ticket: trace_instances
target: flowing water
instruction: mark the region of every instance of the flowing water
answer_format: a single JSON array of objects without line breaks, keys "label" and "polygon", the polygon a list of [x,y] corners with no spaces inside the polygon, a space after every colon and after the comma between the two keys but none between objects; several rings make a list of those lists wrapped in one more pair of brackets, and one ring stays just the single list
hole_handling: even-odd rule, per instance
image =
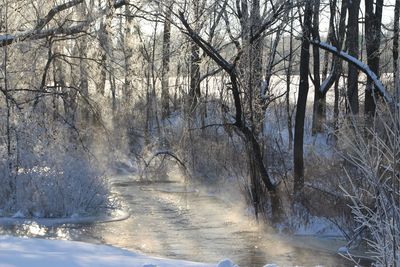
[{"label": "flowing water", "polygon": [[126,175],[113,178],[114,191],[124,200],[131,215],[127,220],[96,224],[44,227],[36,224],[8,227],[2,227],[0,232],[13,234],[75,240],[96,243],[107,244],[152,255],[171,258],[211,263],[215,263],[224,258],[229,258],[242,267],[263,266],[267,263],[274,263],[280,266],[355,266],[350,262],[335,254],[334,250],[343,245],[343,240],[306,238],[289,238],[260,228],[251,217],[245,216],[242,208],[237,207],[224,201],[217,197],[188,189],[184,182],[176,181],[141,182],[134,177]]}]

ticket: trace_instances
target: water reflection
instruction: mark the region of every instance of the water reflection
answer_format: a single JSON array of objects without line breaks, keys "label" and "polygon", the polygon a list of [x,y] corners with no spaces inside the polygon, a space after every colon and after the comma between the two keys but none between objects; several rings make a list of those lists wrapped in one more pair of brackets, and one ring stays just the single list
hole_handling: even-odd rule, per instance
[{"label": "water reflection", "polygon": [[[120,195],[125,200],[132,216],[126,220],[100,224],[72,225],[65,225],[54,227],[46,227],[33,223],[17,226],[4,226],[0,228],[0,234],[15,234],[23,236],[74,240],[109,244],[119,247],[139,251],[158,256],[214,263],[223,258],[229,258],[244,267],[261,266],[267,263],[274,263],[280,266],[315,266],[319,265],[328,266],[354,266],[354,264],[332,253],[328,253],[311,246],[304,248],[308,241],[304,239],[298,243],[260,228],[252,219],[243,214],[243,208],[224,202],[213,196],[203,195],[196,191],[187,191],[187,187],[182,183],[161,182],[155,183],[144,183],[137,181],[132,177],[124,176],[117,179],[114,184],[116,193]],[[326,240],[326,246],[336,250],[337,244],[331,244]]]}]

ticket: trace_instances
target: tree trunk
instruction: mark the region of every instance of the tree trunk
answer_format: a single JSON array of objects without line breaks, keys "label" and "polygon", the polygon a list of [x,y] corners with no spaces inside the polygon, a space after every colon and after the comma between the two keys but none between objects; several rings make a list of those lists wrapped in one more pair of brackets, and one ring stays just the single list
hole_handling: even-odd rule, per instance
[{"label": "tree trunk", "polygon": [[170,48],[171,26],[172,4],[168,4],[165,8],[165,16],[163,34],[162,65],[161,98],[161,117],[163,120],[168,117],[170,113],[169,102],[170,97],[169,94],[169,75],[170,53]]},{"label": "tree trunk", "polygon": [[[340,79],[342,72],[342,62],[340,58],[334,56],[334,66],[336,67],[334,91],[334,122],[333,122],[335,131],[339,126],[339,99],[340,95],[339,88]],[[338,34],[334,37],[332,41],[338,50],[343,50],[344,37],[346,32],[346,20],[347,12],[348,0],[342,0],[340,11],[339,25]],[[336,10],[336,6],[332,5],[330,7],[331,13],[331,17]]]},{"label": "tree trunk", "polygon": [[[88,69],[87,59],[88,49],[88,35],[84,35],[78,40],[79,52],[79,71],[80,75],[79,80],[79,90],[82,97],[86,99],[83,102],[83,106],[80,110],[84,123],[88,123],[89,119],[89,109],[87,105],[87,102],[89,98],[89,94]],[[86,9],[86,5],[80,5],[79,10],[79,16],[83,21],[88,14]]]},{"label": "tree trunk", "polygon": [[279,197],[277,193],[277,186],[271,178],[265,165],[260,145],[254,133],[246,121],[246,117],[243,111],[243,106],[240,85],[237,74],[237,66],[227,61],[221,56],[217,50],[208,48],[212,45],[201,39],[195,31],[189,25],[182,12],[180,12],[179,17],[187,31],[188,36],[217,64],[229,75],[230,81],[229,85],[233,100],[233,104],[235,112],[234,117],[235,123],[229,123],[239,134],[248,149],[249,159],[252,161],[251,166],[256,166],[257,172],[250,178],[258,182],[254,186],[265,186],[270,195],[272,208],[272,214],[276,215],[279,214],[280,208],[280,204]]},{"label": "tree trunk", "polygon": [[[381,36],[381,28],[382,16],[383,0],[377,0],[375,4],[373,0],[365,0],[365,35],[366,41],[367,61],[368,65],[373,72],[379,77],[379,68],[380,56],[379,52]],[[375,101],[378,96],[375,92],[376,92],[374,84],[372,79],[368,78],[365,93],[365,111],[366,119],[369,121],[375,114],[376,105]],[[374,3],[375,5],[375,13],[374,10]]]},{"label": "tree trunk", "polygon": [[[359,29],[358,22],[359,14],[360,0],[350,0],[348,6],[348,17],[347,38],[346,36],[347,43],[348,53],[355,58],[358,59],[359,55]],[[358,69],[354,66],[348,63],[348,86],[347,90],[348,106],[352,114],[358,114],[359,112],[358,82]]]},{"label": "tree trunk", "polygon": [[396,89],[396,82],[398,74],[398,69],[399,49],[399,29],[400,9],[400,0],[396,0],[395,4],[394,17],[394,25],[393,44],[393,66],[394,86]]},{"label": "tree trunk", "polygon": [[396,82],[398,74],[398,70],[399,50],[399,29],[400,9],[400,0],[396,0],[395,4],[394,17],[394,25],[393,44],[393,68],[394,84],[395,89],[397,87]]},{"label": "tree trunk", "polygon": [[[323,131],[323,126],[325,119],[325,109],[326,103],[325,96],[326,94],[320,91],[321,84],[320,77],[320,55],[319,48],[314,46],[313,49],[313,55],[314,65],[313,69],[314,75],[314,97],[313,112],[312,133],[313,135]],[[314,7],[312,36],[314,40],[320,40],[319,29],[319,22],[320,24],[319,18],[320,0],[314,0]]]},{"label": "tree trunk", "polygon": [[[263,38],[260,38],[250,44],[249,49],[248,61],[248,66],[247,71],[249,71],[248,82],[248,89],[250,118],[250,122],[255,135],[258,136],[262,132],[265,113],[262,108],[262,100],[260,97],[262,79],[262,66],[263,62],[262,59],[263,55],[262,48]],[[260,0],[252,0],[251,3],[251,8],[249,20],[250,33],[249,37],[252,37],[259,29],[262,22],[260,15]]]},{"label": "tree trunk", "polygon": [[[200,55],[200,49],[198,45],[194,42],[192,42],[190,47],[191,47],[190,73],[190,77],[189,100],[189,114],[193,115],[196,108],[201,95],[200,86],[200,66],[201,62]],[[195,19],[195,26],[194,28],[197,33],[200,31],[199,19],[200,13],[200,2],[196,0],[192,1],[194,15]]]},{"label": "tree trunk", "polygon": [[[292,120],[292,115],[290,101],[290,97],[291,89],[290,91],[291,82],[293,58],[293,20],[291,20],[289,40],[289,49],[288,60],[288,64],[286,72],[286,108],[287,118],[288,140],[289,144],[288,146],[289,150],[291,150],[293,145],[293,141]],[[293,11],[291,11],[291,15],[293,15]],[[285,43],[284,41],[283,44]]]},{"label": "tree trunk", "polygon": [[131,105],[133,90],[133,81],[134,71],[133,52],[134,48],[133,44],[134,40],[134,37],[132,33],[133,21],[131,12],[128,4],[125,8],[126,19],[125,24],[124,45],[125,43],[124,50],[125,54],[124,57],[125,61],[124,86],[125,101],[127,108]]},{"label": "tree trunk", "polygon": [[[107,79],[107,73],[110,72],[110,57],[112,53],[112,49],[110,49],[111,40],[110,39],[110,34],[112,27],[112,21],[114,9],[111,3],[107,0],[106,7],[106,13],[105,20],[100,22],[99,39],[100,45],[102,49],[101,51],[101,55],[100,59],[101,63],[101,67],[100,82],[97,87],[98,92],[103,95],[105,94],[105,87]],[[110,85],[111,87],[111,80]]]},{"label": "tree trunk", "polygon": [[310,40],[309,42],[312,21],[313,5],[312,1],[306,1],[305,6],[303,27],[302,30],[302,40],[300,60],[300,80],[295,122],[294,147],[294,192],[296,195],[300,193],[304,185],[304,168],[303,149],[304,129],[304,125],[309,85],[308,79],[309,73],[309,69],[310,51],[309,53]]}]

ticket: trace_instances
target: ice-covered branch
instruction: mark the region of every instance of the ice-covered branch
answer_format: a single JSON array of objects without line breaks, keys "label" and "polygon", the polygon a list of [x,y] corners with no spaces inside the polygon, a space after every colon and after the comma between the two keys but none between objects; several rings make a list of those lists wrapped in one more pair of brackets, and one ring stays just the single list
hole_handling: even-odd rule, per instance
[{"label": "ice-covered branch", "polygon": [[361,71],[365,73],[368,77],[372,79],[375,85],[375,87],[379,94],[389,103],[393,103],[393,99],[391,95],[387,92],[384,86],[375,73],[370,69],[368,65],[344,52],[339,50],[335,47],[326,43],[320,41],[314,40],[310,40],[310,43],[315,46],[317,46],[322,49],[328,51],[346,61],[355,66]]},{"label": "ice-covered branch", "polygon": [[[38,21],[37,25],[31,29],[25,32],[14,34],[8,34],[0,35],[0,47],[3,47],[19,41],[36,40],[43,39],[50,36],[59,34],[66,35],[71,35],[79,33],[84,32],[89,24],[93,22],[97,18],[92,18],[80,23],[73,26],[65,27],[61,26],[52,28],[45,30],[42,29],[53,19],[53,17],[57,14],[65,10],[73,7],[79,4],[83,3],[83,0],[73,0],[54,7],[50,10],[46,16]],[[114,8],[119,8],[129,4],[129,0],[116,0],[113,5]],[[100,15],[104,15],[106,10],[101,10]]]}]

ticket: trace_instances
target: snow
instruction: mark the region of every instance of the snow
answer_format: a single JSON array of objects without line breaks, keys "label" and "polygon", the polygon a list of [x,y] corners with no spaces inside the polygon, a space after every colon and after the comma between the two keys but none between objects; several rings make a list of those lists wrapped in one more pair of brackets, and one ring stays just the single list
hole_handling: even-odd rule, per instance
[{"label": "snow", "polygon": [[300,236],[310,236],[331,237],[343,237],[343,234],[339,228],[327,219],[322,217],[312,216],[311,216],[306,224],[299,224],[296,228],[294,234]]},{"label": "snow", "polygon": [[80,242],[60,240],[51,240],[5,236],[0,236],[0,267],[18,267],[22,266],[37,267],[52,267],[57,266],[80,267],[92,266],[101,267],[113,267],[117,266],[122,267],[174,267],[178,266],[183,267],[238,267],[233,262],[228,259],[223,260],[216,264],[209,264],[178,260],[166,259],[146,256],[142,254],[132,252],[105,245],[96,245]]},{"label": "snow", "polygon": [[220,261],[217,266],[218,267],[237,267],[239,266],[234,263],[229,259],[225,259],[221,261]]},{"label": "snow", "polygon": [[346,247],[341,247],[338,249],[338,253],[343,254],[348,254],[349,252],[348,248]]},{"label": "snow", "polygon": [[13,218],[25,218],[25,214],[24,216],[23,212],[19,211],[15,213],[12,217]]}]

